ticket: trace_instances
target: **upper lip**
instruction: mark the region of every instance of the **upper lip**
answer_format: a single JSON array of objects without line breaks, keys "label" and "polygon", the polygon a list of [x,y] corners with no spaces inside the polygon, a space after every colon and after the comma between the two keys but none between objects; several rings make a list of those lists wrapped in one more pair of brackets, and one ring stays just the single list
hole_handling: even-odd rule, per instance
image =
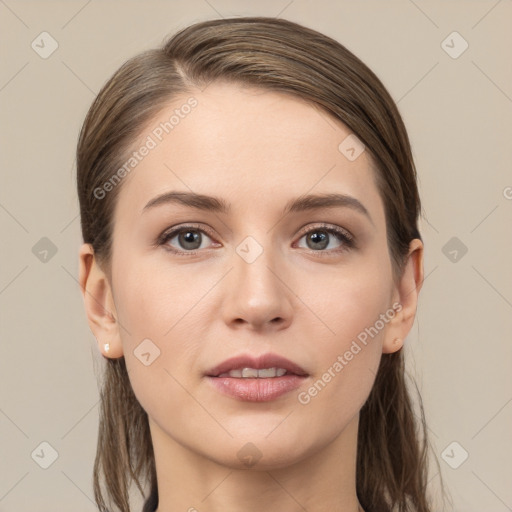
[{"label": "upper lip", "polygon": [[297,364],[279,355],[271,353],[267,353],[255,357],[247,354],[243,354],[226,360],[213,368],[207,371],[206,376],[216,377],[223,373],[226,373],[232,370],[247,368],[261,369],[272,368],[282,368],[286,370],[290,373],[302,376],[308,376],[307,372]]}]

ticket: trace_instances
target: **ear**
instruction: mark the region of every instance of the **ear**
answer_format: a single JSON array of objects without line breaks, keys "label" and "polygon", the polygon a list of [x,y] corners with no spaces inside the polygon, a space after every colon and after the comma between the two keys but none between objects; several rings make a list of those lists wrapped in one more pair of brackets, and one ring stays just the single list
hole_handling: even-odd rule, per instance
[{"label": "ear", "polygon": [[86,313],[89,325],[98,343],[100,352],[107,358],[120,358],[123,354],[119,329],[119,325],[116,320],[116,314],[111,285],[107,276],[100,267],[96,258],[91,244],[83,244],[79,251],[79,283],[82,291]]},{"label": "ear", "polygon": [[383,345],[383,353],[390,353],[398,351],[403,345],[405,339],[412,327],[415,318],[419,293],[422,287],[424,274],[423,265],[423,243],[418,239],[413,239],[410,244],[406,263],[401,277],[393,292],[393,308],[395,311],[395,315],[388,324]]}]

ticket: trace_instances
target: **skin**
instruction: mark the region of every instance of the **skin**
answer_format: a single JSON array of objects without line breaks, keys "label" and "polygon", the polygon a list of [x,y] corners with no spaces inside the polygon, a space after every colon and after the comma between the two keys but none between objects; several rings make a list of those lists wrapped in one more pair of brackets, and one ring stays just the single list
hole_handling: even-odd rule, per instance
[{"label": "skin", "polygon": [[[372,388],[381,355],[399,350],[413,324],[423,276],[423,244],[413,239],[403,276],[395,283],[387,244],[384,206],[376,186],[370,157],[367,151],[351,162],[337,148],[351,130],[302,100],[281,93],[218,83],[192,94],[199,103],[123,181],[115,213],[111,278],[100,268],[88,243],[80,248],[80,279],[89,323],[104,357],[125,357],[134,392],[148,416],[155,453],[160,502],[157,512],[194,511],[224,512],[273,510],[357,512],[358,506],[355,483],[356,449],[359,413]],[[271,402],[251,403],[225,396],[209,386],[203,373],[228,358],[243,353],[257,354],[275,352],[301,365],[310,375],[302,387]],[[379,332],[308,404],[301,404],[296,396],[317,381],[366,327],[371,325],[397,301],[403,307]],[[303,194],[340,192],[357,198],[368,210],[371,220],[351,208],[330,208],[281,215],[286,202]],[[173,190],[215,195],[231,203],[230,214],[202,211],[174,204],[161,205],[143,213],[144,206],[157,195]],[[211,230],[212,235],[199,233],[201,244],[195,255],[175,255],[154,242],[164,230],[191,222]],[[308,232],[322,222],[348,230],[356,240],[357,248],[348,248],[331,233],[326,249],[308,243]],[[136,347],[147,337],[160,349],[160,356],[147,367],[133,354]],[[264,250],[254,262],[248,263],[235,250],[249,234]],[[171,115],[190,95],[174,99],[147,127],[139,140],[144,140],[154,126]],[[236,454],[249,442],[256,446],[262,457],[249,469]],[[187,249],[176,236],[166,244],[186,254]]]}]

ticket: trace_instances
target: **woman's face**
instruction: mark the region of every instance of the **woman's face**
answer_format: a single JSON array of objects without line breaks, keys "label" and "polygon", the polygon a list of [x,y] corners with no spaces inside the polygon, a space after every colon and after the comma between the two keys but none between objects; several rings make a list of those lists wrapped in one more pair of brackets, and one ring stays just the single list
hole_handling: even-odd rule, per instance
[{"label": "woman's face", "polygon": [[[149,416],[153,440],[159,447],[179,445],[203,457],[233,467],[247,465],[247,453],[263,467],[285,466],[323,448],[336,439],[348,425],[357,421],[359,411],[370,392],[383,351],[392,351],[393,326],[399,315],[391,308],[399,296],[394,284],[386,237],[385,213],[368,155],[346,127],[305,102],[280,93],[218,83],[175,100],[150,123],[133,150],[145,144],[149,151],[139,151],[140,162],[124,177],[115,212],[112,261],[112,293],[122,349],[135,394]],[[307,377],[288,376],[247,381],[208,376],[212,369],[232,357],[245,355],[256,358],[269,353],[288,359],[303,369]],[[350,199],[315,209],[315,200],[287,210],[288,205],[308,195],[340,194]],[[186,201],[154,199],[171,192],[181,192]],[[217,198],[227,209],[214,209],[218,202],[193,199],[195,194]],[[221,381],[240,391],[236,397],[221,391]],[[184,231],[164,238],[165,234],[179,228]],[[280,385],[288,392],[275,394]]]}]

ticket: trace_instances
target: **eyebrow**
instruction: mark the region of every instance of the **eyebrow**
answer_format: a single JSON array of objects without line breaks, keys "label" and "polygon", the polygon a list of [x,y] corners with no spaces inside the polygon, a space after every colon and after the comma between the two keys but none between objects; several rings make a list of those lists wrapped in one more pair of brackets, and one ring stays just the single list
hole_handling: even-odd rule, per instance
[{"label": "eyebrow", "polygon": [[[283,216],[289,213],[316,210],[326,208],[349,208],[362,214],[367,217],[370,222],[374,224],[372,219],[367,209],[359,200],[352,196],[338,193],[329,193],[325,194],[312,194],[300,196],[289,201],[285,206],[283,210]],[[149,201],[145,206],[142,213],[143,213],[155,207],[166,204],[180,204],[192,208],[200,210],[228,214],[230,211],[230,205],[222,198],[189,192],[170,191],[157,196]]]}]

